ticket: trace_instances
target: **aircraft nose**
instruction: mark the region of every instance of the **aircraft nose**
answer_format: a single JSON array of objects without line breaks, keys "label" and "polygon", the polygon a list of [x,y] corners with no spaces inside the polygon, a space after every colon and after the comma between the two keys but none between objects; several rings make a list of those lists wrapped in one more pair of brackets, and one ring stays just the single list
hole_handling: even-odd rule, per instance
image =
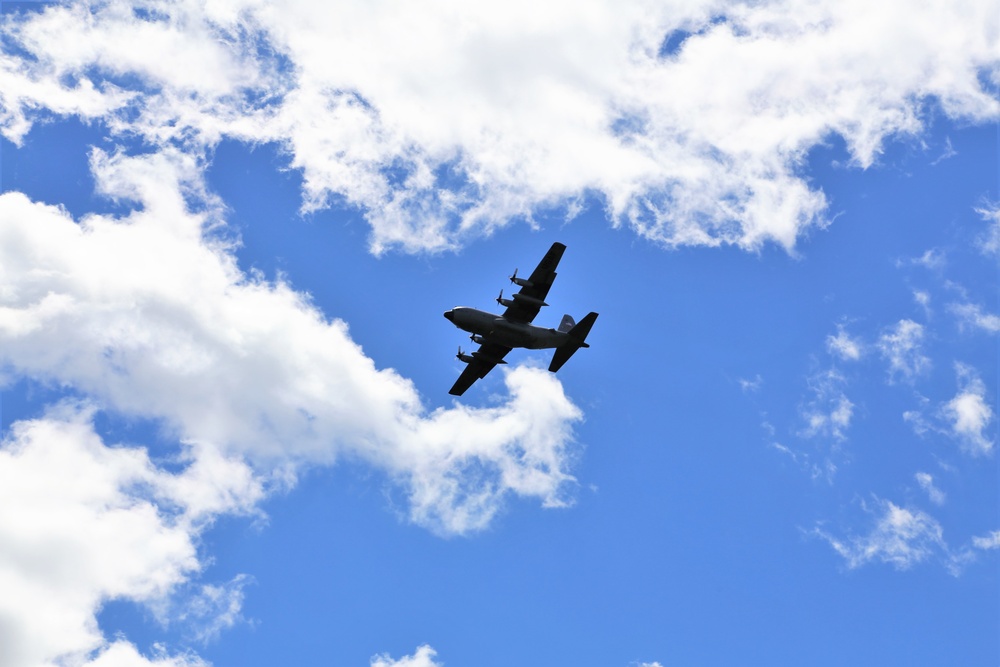
[{"label": "aircraft nose", "polygon": [[450,321],[453,321],[454,317],[453,311],[451,310],[444,312],[444,317]]}]

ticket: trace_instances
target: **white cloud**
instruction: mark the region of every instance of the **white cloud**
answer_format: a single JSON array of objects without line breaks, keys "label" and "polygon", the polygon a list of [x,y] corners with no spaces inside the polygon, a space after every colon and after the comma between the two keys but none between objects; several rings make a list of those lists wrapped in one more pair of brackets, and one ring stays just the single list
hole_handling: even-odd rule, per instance
[{"label": "white cloud", "polygon": [[973,547],[982,550],[987,550],[1000,549],[1000,530],[991,533],[985,536],[977,536],[972,538],[972,543]]},{"label": "white cloud", "polygon": [[956,315],[959,321],[959,327],[969,327],[975,329],[979,329],[992,334],[1000,333],[1000,316],[992,313],[984,312],[982,308],[978,305],[969,303],[963,304],[953,304],[949,305],[949,311]]},{"label": "white cloud", "polygon": [[920,410],[913,410],[911,411],[904,411],[902,416],[904,421],[910,424],[914,431],[918,436],[922,436],[932,429],[932,428]]},{"label": "white cloud", "polygon": [[827,349],[829,353],[844,360],[856,361],[861,358],[863,351],[863,344],[859,339],[851,337],[846,331],[842,325],[838,325],[838,332],[836,336],[831,335],[827,336],[826,343]]},{"label": "white cloud", "polygon": [[801,410],[801,415],[807,425],[800,435],[807,437],[821,436],[843,441],[852,419],[854,406],[842,390],[847,381],[834,368],[812,376],[809,380],[809,386],[813,397]]},{"label": "white cloud", "polygon": [[[96,653],[93,665],[146,664],[167,665],[198,664],[196,659],[161,656],[149,662],[126,642],[108,643],[98,629],[95,615],[104,601],[124,598],[153,607],[164,604],[176,587],[198,573],[201,568],[194,541],[210,517],[206,505],[179,494],[201,475],[195,462],[175,474],[154,467],[143,448],[105,445],[92,428],[92,409],[67,403],[57,406],[41,419],[15,422],[0,448],[0,590],[0,662],[7,667],[33,667],[43,664],[75,664]],[[216,465],[215,488],[225,489],[226,503],[213,502],[211,512],[238,511],[259,497],[259,487],[245,485],[240,464],[233,462],[228,468]],[[214,622],[206,613],[204,621]]]},{"label": "white cloud", "polygon": [[915,478],[920,487],[927,493],[931,502],[937,505],[943,505],[946,499],[946,494],[935,486],[933,476],[928,473],[922,472],[916,472]]},{"label": "white cloud", "polygon": [[924,330],[923,326],[907,318],[898,322],[895,327],[880,336],[877,343],[878,348],[882,355],[889,365],[889,372],[890,382],[900,377],[905,380],[909,381],[929,370],[931,363],[930,359],[922,353],[922,346],[924,338]]},{"label": "white cloud", "polygon": [[959,154],[958,152],[954,147],[949,137],[945,137],[945,145],[941,154],[930,164],[934,166]]},{"label": "white cloud", "polygon": [[207,584],[201,585],[196,593],[186,595],[182,606],[166,599],[164,607],[154,610],[165,624],[175,620],[190,628],[193,638],[204,643],[214,640],[224,631],[246,620],[242,614],[245,586],[253,580],[248,575],[240,574],[227,583],[219,585]]},{"label": "white cloud", "polygon": [[124,640],[117,640],[103,649],[94,657],[81,667],[208,667],[208,664],[196,656],[191,654],[169,655],[161,647],[157,654],[151,658],[140,654],[134,645]]},{"label": "white cloud", "polygon": [[987,230],[980,240],[980,247],[983,252],[988,255],[996,255],[1000,256],[1000,204],[994,204],[975,209],[989,225]]},{"label": "white cloud", "polygon": [[896,265],[898,268],[907,264],[919,266],[931,270],[939,270],[944,268],[947,263],[947,259],[945,253],[939,249],[933,248],[926,251],[919,257],[915,257],[904,260],[897,260]]},{"label": "white cloud", "polygon": [[875,497],[872,506],[862,502],[862,509],[875,520],[868,533],[837,537],[818,526],[812,530],[811,534],[828,542],[839,555],[843,557],[849,569],[855,569],[873,562],[888,563],[898,570],[906,570],[933,557],[937,559],[951,575],[958,577],[965,567],[977,559],[977,550],[984,551],[1000,548],[1000,531],[995,531],[985,536],[972,538],[967,544],[953,550],[944,539],[942,526],[935,518],[918,509],[900,507],[890,501]]},{"label": "white cloud", "polygon": [[417,649],[413,655],[403,657],[398,660],[393,660],[388,654],[382,654],[372,657],[370,664],[371,667],[442,667],[443,663],[435,661],[436,651],[428,645],[422,645]]},{"label": "white cloud", "polygon": [[985,399],[986,390],[985,385],[972,368],[964,364],[956,363],[956,371],[960,386],[958,394],[943,406],[943,416],[950,424],[951,434],[962,443],[964,449],[975,456],[992,453],[993,441],[987,436],[986,429],[993,419],[993,411]]},{"label": "white cloud", "polygon": [[94,171],[102,191],[140,199],[142,206],[122,219],[90,215],[77,223],[59,208],[34,203],[16,192],[0,196],[0,268],[4,286],[0,296],[0,358],[16,372],[73,386],[115,410],[163,420],[184,439],[205,450],[198,462],[205,474],[189,496],[210,507],[228,500],[211,486],[212,467],[223,455],[247,456],[265,476],[300,463],[330,463],[344,454],[360,458],[383,470],[408,490],[412,519],[442,532],[464,532],[485,527],[508,493],[539,497],[549,507],[567,503],[569,425],[582,416],[551,373],[520,367],[505,374],[512,398],[498,407],[474,409],[460,405],[427,413],[413,384],[392,370],[378,370],[349,336],[345,322],[326,319],[307,299],[283,283],[271,284],[242,275],[226,245],[205,232],[222,221],[211,205],[202,212],[189,211],[182,195],[201,191],[193,161],[171,151],[136,158],[94,152]]},{"label": "white cloud", "polygon": [[875,524],[867,534],[838,538],[819,528],[814,529],[813,534],[825,539],[846,562],[848,568],[853,569],[874,561],[892,564],[896,569],[905,570],[925,560],[935,553],[940,553],[950,558],[948,548],[944,541],[942,527],[933,517],[919,510],[902,508],[889,501],[875,498],[875,509],[866,511],[876,516]]},{"label": "white cloud", "polygon": [[914,301],[921,306],[925,316],[929,317],[931,313],[930,305],[931,297],[927,291],[918,290],[914,290],[913,295]]},{"label": "white cloud", "polygon": [[[824,224],[825,197],[801,174],[807,152],[835,134],[843,137],[856,165],[874,163],[886,138],[922,131],[921,106],[933,97],[946,115],[976,122],[996,118],[1000,106],[979,78],[997,70],[995,7],[987,0],[892,2],[778,0],[769,3],[564,1],[540,5],[524,0],[493,6],[440,0],[432,5],[287,2],[278,7],[252,0],[222,3],[150,1],[142,14],[123,1],[53,7],[8,18],[4,31],[28,56],[12,50],[0,60],[4,91],[2,130],[12,140],[22,139],[41,109],[103,119],[117,132],[136,132],[158,147],[172,141],[192,149],[224,138],[281,144],[305,179],[304,208],[320,207],[339,197],[364,209],[372,228],[372,248],[440,249],[553,206],[577,208],[582,197],[597,193],[615,220],[663,244],[734,244],[753,249],[770,240],[791,249],[802,231]],[[664,38],[679,29],[692,33],[674,54],[659,54]]]},{"label": "white cloud", "polygon": [[738,381],[742,391],[745,393],[755,393],[759,391],[763,385],[763,379],[758,373],[752,381],[744,378],[739,378]]},{"label": "white cloud", "polygon": [[[0,454],[0,603],[0,663],[31,666],[64,656],[93,657],[101,664],[136,663],[130,643],[108,643],[95,623],[95,612],[107,598],[128,598],[147,605],[165,619],[181,621],[204,641],[240,620],[243,579],[222,586],[205,584],[179,601],[170,595],[201,569],[192,540],[221,513],[254,514],[269,485],[287,483],[300,465],[328,464],[345,455],[371,464],[404,489],[411,520],[442,534],[465,533],[485,528],[511,494],[537,498],[550,508],[569,504],[571,424],[582,417],[552,373],[523,366],[504,373],[509,400],[487,408],[452,407],[426,411],[412,383],[391,370],[379,370],[348,335],[346,323],[327,318],[285,283],[271,284],[241,274],[223,237],[221,212],[201,184],[197,161],[175,150],[135,157],[94,152],[91,163],[100,191],[121,199],[135,199],[140,207],[122,217],[91,215],[75,222],[64,209],[32,202],[20,193],[0,194],[0,362],[8,372],[76,389],[103,409],[159,420],[181,444],[174,458],[184,472],[171,475],[154,467],[142,449],[105,446],[93,431],[87,411],[14,426],[15,439]],[[182,664],[185,659],[163,655],[156,664]]]}]

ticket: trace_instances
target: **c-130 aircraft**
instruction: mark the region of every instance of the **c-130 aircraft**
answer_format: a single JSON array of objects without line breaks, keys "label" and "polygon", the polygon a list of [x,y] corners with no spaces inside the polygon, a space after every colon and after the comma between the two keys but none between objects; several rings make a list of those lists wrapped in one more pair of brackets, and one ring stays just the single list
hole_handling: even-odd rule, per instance
[{"label": "c-130 aircraft", "polygon": [[544,328],[530,324],[542,307],[548,305],[544,300],[556,276],[555,270],[566,248],[564,244],[555,242],[528,279],[517,278],[517,269],[508,279],[521,288],[511,299],[504,299],[502,289],[495,302],[507,308],[501,316],[469,307],[456,307],[444,313],[444,317],[471,334],[470,339],[481,347],[470,354],[463,353],[460,346],[456,357],[468,365],[448,393],[459,397],[477,380],[484,377],[498,364],[507,364],[503,357],[515,347],[534,349],[556,348],[548,371],[557,372],[580,347],[589,347],[585,340],[598,316],[592,311],[576,324],[570,315],[564,315],[558,329]]}]

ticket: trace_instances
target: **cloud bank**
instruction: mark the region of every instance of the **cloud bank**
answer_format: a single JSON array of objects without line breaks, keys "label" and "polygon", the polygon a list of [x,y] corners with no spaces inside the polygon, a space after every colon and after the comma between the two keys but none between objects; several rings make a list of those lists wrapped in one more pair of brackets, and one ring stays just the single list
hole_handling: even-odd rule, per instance
[{"label": "cloud bank", "polygon": [[554,209],[572,215],[588,202],[599,201],[613,221],[661,244],[735,244],[751,250],[771,241],[791,250],[802,233],[825,224],[826,198],[803,173],[810,150],[840,136],[856,166],[869,167],[889,138],[920,134],[931,106],[950,117],[978,123],[998,117],[998,18],[992,3],[981,0],[871,3],[776,0],[764,3],[674,2],[513,2],[497,7],[442,0],[420,6],[394,2],[319,4],[302,0],[274,6],[257,0],[110,2],[63,5],[7,18],[3,31],[13,47],[0,59],[0,131],[21,143],[34,122],[50,113],[100,120],[120,136],[138,136],[156,148],[169,144],[200,151],[226,138],[255,143],[276,142],[304,177],[303,210],[344,203],[361,209],[371,226],[371,248],[421,251],[451,248],[468,238]]},{"label": "cloud bank", "polygon": [[[121,216],[89,215],[75,221],[63,208],[32,201],[17,191],[0,195],[0,363],[7,377],[30,377],[89,398],[81,408],[65,404],[38,420],[16,422],[0,448],[0,577],[6,595],[0,603],[0,661],[13,667],[93,660],[95,664],[198,664],[194,657],[145,658],[128,641],[108,642],[97,629],[96,612],[107,599],[128,599],[196,626],[194,634],[208,639],[239,620],[243,580],[201,586],[200,593],[173,600],[174,591],[198,577],[203,561],[196,548],[198,535],[220,514],[253,514],[271,487],[291,483],[300,466],[331,463],[345,456],[371,465],[404,491],[410,520],[441,534],[462,534],[486,528],[510,495],[536,497],[547,507],[570,503],[572,424],[582,416],[549,372],[521,367],[507,372],[508,401],[478,410],[458,404],[428,412],[411,382],[389,369],[380,370],[350,337],[345,322],[327,319],[303,295],[284,285],[241,274],[223,233],[222,209],[201,183],[198,161],[175,149],[136,157],[93,151],[90,165],[102,193],[136,206]],[[134,444],[106,445],[94,431],[92,415],[97,408],[160,423],[178,444],[169,472]]]},{"label": "cloud bank", "polygon": [[261,497],[261,488],[241,461],[221,457],[210,450],[190,452],[190,460],[180,473],[168,473],[154,465],[143,448],[106,445],[92,428],[92,407],[64,402],[39,419],[15,423],[0,447],[0,583],[5,593],[0,599],[0,663],[10,667],[34,667],[64,661],[92,664],[178,665],[199,664],[177,656],[148,661],[125,640],[107,642],[97,627],[96,612],[107,599],[125,599],[148,605],[164,600],[173,588],[198,572],[202,566],[195,540],[214,514],[247,512]]},{"label": "cloud bank", "polygon": [[[4,284],[0,320],[1,362],[16,373],[68,385],[121,413],[164,420],[181,440],[250,460],[261,470],[275,470],[301,463],[330,463],[342,456],[356,457],[387,471],[410,491],[414,519],[443,532],[463,532],[485,526],[507,491],[538,496],[548,505],[562,505],[570,424],[581,416],[549,373],[527,368],[514,369],[506,378],[513,397],[505,406],[477,410],[460,406],[427,413],[413,384],[390,369],[379,370],[350,337],[345,322],[326,319],[304,296],[282,283],[273,284],[241,274],[225,242],[209,235],[218,215],[210,208],[191,212],[183,195],[201,190],[193,162],[179,152],[130,157],[94,152],[93,168],[102,189],[111,196],[135,198],[141,206],[122,218],[92,215],[76,223],[63,209],[32,202],[17,192],[0,196],[0,260]],[[489,484],[473,493],[462,483],[464,468],[483,465]]]}]

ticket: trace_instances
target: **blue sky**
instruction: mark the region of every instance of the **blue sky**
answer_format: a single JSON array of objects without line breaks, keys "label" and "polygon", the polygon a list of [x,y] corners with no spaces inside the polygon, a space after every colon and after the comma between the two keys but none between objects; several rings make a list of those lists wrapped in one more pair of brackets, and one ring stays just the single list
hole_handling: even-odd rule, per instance
[{"label": "blue sky", "polygon": [[[501,12],[450,2],[429,7],[296,3],[233,2],[4,4],[1,86],[0,374],[0,665],[371,665],[377,667],[574,664],[655,667],[714,664],[993,664],[1000,653],[1000,523],[997,462],[1000,307],[1000,32],[992,3],[813,3],[513,4]],[[551,353],[520,351],[457,401],[446,393],[462,367],[454,351],[469,340],[440,315],[456,304],[488,308],[515,266],[527,274],[554,240],[568,245],[539,324],[600,312],[589,342],[555,377],[545,371]]]}]

